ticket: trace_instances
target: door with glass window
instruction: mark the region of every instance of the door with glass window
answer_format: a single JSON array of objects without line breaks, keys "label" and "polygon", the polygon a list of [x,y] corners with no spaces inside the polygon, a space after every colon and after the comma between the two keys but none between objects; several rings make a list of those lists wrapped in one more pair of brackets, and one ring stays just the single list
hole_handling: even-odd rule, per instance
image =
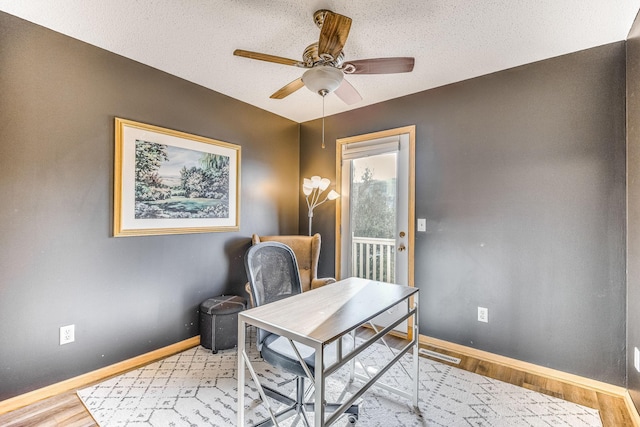
[{"label": "door with glass window", "polygon": [[[415,127],[409,127],[337,140],[338,160],[337,165],[340,202],[337,206],[339,222],[336,234],[338,244],[337,265],[340,278],[357,277],[385,282],[413,286],[413,226],[414,210],[413,187],[413,160]],[[397,310],[407,310],[406,306],[394,308],[392,312],[379,316],[374,323],[386,326],[388,319],[397,317]],[[406,333],[409,325],[405,322],[396,328],[400,332]]]}]

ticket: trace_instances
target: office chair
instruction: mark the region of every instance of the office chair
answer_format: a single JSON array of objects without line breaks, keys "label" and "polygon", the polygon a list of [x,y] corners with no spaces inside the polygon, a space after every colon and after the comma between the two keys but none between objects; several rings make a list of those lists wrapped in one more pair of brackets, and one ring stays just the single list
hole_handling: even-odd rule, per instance
[{"label": "office chair", "polygon": [[[245,266],[255,305],[259,306],[301,293],[301,284],[295,255],[291,248],[282,243],[270,241],[256,244],[249,249],[245,256]],[[266,386],[257,385],[263,388],[266,395],[288,406],[288,407],[274,415],[278,421],[300,414],[306,426],[310,425],[304,410],[313,411],[313,403],[304,403],[304,396],[305,392],[304,381],[307,375],[288,340],[276,334],[257,329],[257,347],[265,361],[273,366],[296,376],[296,394],[294,399]],[[295,345],[302,356],[312,375],[315,375],[315,353],[312,348],[299,344]],[[358,405],[352,405],[346,412],[348,420],[348,425],[354,425],[358,417]],[[255,425],[257,426],[272,426],[274,422],[270,418]],[[327,359],[336,355],[335,349],[328,348],[325,352]],[[326,411],[336,410],[340,404],[326,404]],[[353,346],[353,342],[344,342],[345,351],[350,351]]]},{"label": "office chair", "polygon": [[335,282],[336,278],[317,278],[318,266],[321,247],[321,235],[318,233],[312,236],[292,235],[262,236],[252,234],[252,244],[254,245],[262,242],[271,241],[281,242],[291,248],[295,255],[301,280],[301,287],[303,292]]},{"label": "office chair", "polygon": [[[302,292],[336,282],[336,278],[318,278],[317,274],[321,243],[321,235],[317,233],[312,236],[290,235],[262,236],[255,234],[252,235],[252,245],[268,241],[273,241],[282,243],[291,248],[295,255],[297,263],[301,285]],[[245,289],[249,297],[250,306],[255,306],[249,283],[246,283]]]}]

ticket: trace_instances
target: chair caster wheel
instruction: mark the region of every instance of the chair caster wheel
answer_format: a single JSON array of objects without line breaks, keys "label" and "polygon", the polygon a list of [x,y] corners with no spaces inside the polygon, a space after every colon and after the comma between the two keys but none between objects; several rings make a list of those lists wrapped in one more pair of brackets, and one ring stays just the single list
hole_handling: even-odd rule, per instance
[{"label": "chair caster wheel", "polygon": [[347,419],[347,427],[351,426],[355,426],[358,419],[358,417],[354,415],[349,415]]}]

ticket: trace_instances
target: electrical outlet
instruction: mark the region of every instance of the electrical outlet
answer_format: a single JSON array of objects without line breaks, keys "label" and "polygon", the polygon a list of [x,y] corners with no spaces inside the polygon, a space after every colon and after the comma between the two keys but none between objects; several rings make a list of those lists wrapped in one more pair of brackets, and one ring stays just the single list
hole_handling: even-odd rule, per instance
[{"label": "electrical outlet", "polygon": [[75,325],[71,324],[73,325],[69,325],[60,327],[60,333],[59,337],[60,345],[62,345],[70,343],[75,341]]},{"label": "electrical outlet", "polygon": [[478,307],[478,321],[488,323],[488,308],[480,307]]},{"label": "electrical outlet", "polygon": [[639,351],[638,347],[634,347],[634,366],[636,370],[636,371],[640,372],[640,349]]}]

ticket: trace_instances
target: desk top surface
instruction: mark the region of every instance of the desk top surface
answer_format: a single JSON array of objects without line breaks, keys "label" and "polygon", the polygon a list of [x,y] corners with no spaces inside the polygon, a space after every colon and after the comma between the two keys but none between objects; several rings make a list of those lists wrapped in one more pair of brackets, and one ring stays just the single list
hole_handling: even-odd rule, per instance
[{"label": "desk top surface", "polygon": [[418,292],[417,288],[357,278],[348,278],[337,282],[275,302],[241,312],[239,315],[241,319],[279,334],[287,336],[300,342],[309,341],[316,343],[328,344],[381,313]]}]

